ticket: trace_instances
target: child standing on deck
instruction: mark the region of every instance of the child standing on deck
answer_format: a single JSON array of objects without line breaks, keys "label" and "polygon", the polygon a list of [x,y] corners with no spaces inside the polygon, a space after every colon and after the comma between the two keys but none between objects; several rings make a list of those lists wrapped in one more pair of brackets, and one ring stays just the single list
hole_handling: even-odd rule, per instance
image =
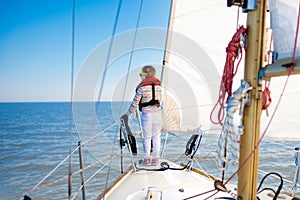
[{"label": "child standing on deck", "polygon": [[[158,158],[160,153],[161,131],[162,121],[160,101],[161,103],[161,87],[160,82],[155,76],[156,72],[154,66],[145,66],[140,73],[142,80],[136,89],[136,93],[127,113],[128,117],[139,105],[139,109],[142,113],[141,118],[142,127],[143,139],[144,152],[146,156],[146,159],[144,159],[144,164],[149,165],[151,164],[156,165],[158,162]],[[151,139],[153,143],[153,151],[151,156]]]}]

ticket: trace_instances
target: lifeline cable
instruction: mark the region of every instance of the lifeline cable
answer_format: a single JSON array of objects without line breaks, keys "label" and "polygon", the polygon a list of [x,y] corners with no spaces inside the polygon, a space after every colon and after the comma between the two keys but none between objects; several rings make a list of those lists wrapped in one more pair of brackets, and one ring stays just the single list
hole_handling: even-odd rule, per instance
[{"label": "lifeline cable", "polygon": [[[70,155],[69,155],[66,157],[57,165],[40,181],[31,189],[23,194],[28,197],[30,196],[27,196],[33,192],[46,187],[52,185],[68,178],[68,175],[55,181],[45,184],[44,181],[52,175],[58,168],[64,164],[66,160],[70,159]],[[116,124],[117,123],[113,124],[101,132],[91,138],[83,143],[81,144],[84,145],[90,141],[94,138],[98,136]],[[110,155],[106,155],[108,156],[104,157],[99,161],[91,164],[85,167],[84,170],[88,169],[101,162],[101,160],[103,160],[109,157],[113,157]],[[72,149],[71,155],[73,155],[79,148],[79,146],[77,146],[73,151]],[[79,170],[74,172],[71,174],[74,175],[79,173],[83,170]],[[43,184],[43,186],[41,186],[39,185]]]}]

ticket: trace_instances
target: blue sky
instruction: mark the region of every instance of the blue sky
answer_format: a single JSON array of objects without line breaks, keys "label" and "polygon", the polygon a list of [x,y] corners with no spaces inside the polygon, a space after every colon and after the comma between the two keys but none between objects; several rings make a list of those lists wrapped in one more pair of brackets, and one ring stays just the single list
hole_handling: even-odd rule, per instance
[{"label": "blue sky", "polygon": [[[72,0],[0,0],[0,102],[47,101],[70,101],[70,94],[71,58],[72,12]],[[118,4],[119,0],[76,0],[75,37],[75,79],[82,64],[96,47],[111,36],[115,19]],[[157,27],[166,28],[169,13],[170,0],[144,0],[140,21],[140,27]],[[117,26],[117,33],[135,29],[140,4],[141,0],[123,0],[119,20]],[[161,62],[161,52],[150,58],[158,60],[153,62]],[[124,66],[128,66],[128,61],[124,62]],[[118,77],[109,77],[116,80],[117,82]]]}]

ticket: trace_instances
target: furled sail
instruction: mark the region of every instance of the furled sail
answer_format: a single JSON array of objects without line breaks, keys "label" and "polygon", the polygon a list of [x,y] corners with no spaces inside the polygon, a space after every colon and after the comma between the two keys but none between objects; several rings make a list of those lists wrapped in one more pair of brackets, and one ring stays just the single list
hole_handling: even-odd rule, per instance
[{"label": "furled sail", "polygon": [[[221,77],[226,58],[226,48],[237,28],[238,7],[226,8],[226,1],[222,0],[201,1],[197,0],[177,0],[173,2],[173,9],[171,14],[169,34],[165,57],[166,65],[163,71],[162,83],[165,89],[164,109],[164,125],[163,129],[166,131],[187,132],[198,133],[199,129],[203,130],[207,130],[211,128],[210,115],[211,111],[219,96],[219,89]],[[240,78],[236,81],[240,84]],[[177,127],[173,125],[177,123]]]}]

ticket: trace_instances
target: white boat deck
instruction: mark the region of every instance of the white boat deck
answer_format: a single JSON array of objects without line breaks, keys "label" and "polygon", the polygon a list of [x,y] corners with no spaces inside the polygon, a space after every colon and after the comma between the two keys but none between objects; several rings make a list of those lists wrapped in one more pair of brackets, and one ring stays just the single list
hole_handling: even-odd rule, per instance
[{"label": "white boat deck", "polygon": [[[122,199],[129,200],[141,200],[150,199],[154,200],[158,199],[175,200],[184,199],[200,194],[212,191],[204,195],[201,195],[191,199],[205,199],[217,192],[211,190],[214,190],[214,181],[210,178],[204,176],[194,171],[168,169],[164,171],[149,171],[147,170],[159,169],[161,166],[137,166],[144,169],[135,171],[131,170],[114,184],[112,188],[106,194],[104,198],[100,195],[98,199],[113,200],[118,200]],[[226,192],[219,192],[211,198],[223,197],[233,197]],[[168,162],[171,168],[182,168],[182,167]],[[229,190],[234,190],[233,187]]]}]

